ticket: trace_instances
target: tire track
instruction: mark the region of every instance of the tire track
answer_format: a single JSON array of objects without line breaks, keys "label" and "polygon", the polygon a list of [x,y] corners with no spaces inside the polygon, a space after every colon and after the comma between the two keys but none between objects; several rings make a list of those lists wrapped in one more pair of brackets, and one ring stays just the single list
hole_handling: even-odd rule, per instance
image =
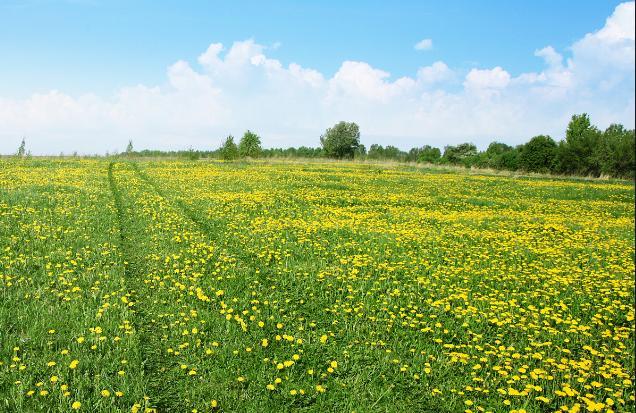
[{"label": "tire track", "polygon": [[155,321],[144,311],[142,297],[138,288],[143,277],[147,273],[142,254],[139,250],[136,240],[141,235],[130,226],[130,215],[126,213],[126,207],[122,194],[116,182],[113,169],[116,162],[110,162],[108,169],[108,175],[110,187],[113,196],[117,214],[119,230],[119,242],[124,264],[124,276],[129,292],[133,298],[134,306],[132,311],[134,315],[132,322],[137,333],[140,353],[142,361],[142,380],[147,398],[145,408],[153,408],[160,412],[171,411],[170,397],[165,392],[166,384],[161,378],[161,374],[167,366],[158,347],[155,343],[157,330]]}]

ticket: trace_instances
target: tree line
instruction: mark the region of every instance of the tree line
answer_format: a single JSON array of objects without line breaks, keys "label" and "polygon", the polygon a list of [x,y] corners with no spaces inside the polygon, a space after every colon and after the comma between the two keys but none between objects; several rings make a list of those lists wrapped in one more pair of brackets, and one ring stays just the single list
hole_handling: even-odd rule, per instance
[{"label": "tree line", "polygon": [[[567,127],[564,139],[558,142],[548,135],[537,135],[522,145],[511,146],[501,142],[494,141],[482,152],[471,142],[445,146],[443,150],[427,145],[404,151],[394,146],[373,144],[367,149],[360,141],[360,130],[355,122],[340,122],[325,131],[321,137],[319,147],[262,148],[261,137],[248,129],[237,144],[233,136],[229,135],[218,149],[208,151],[189,149],[184,151],[134,150],[130,140],[123,155],[139,157],[180,157],[195,160],[201,158],[223,159],[229,161],[245,158],[319,158],[377,160],[453,165],[502,170],[587,176],[607,176],[621,178],[635,178],[636,163],[635,131],[618,124],[613,124],[603,131],[592,124],[588,115],[573,115]],[[16,155],[23,157],[26,153],[24,138]]]},{"label": "tree line", "polygon": [[613,124],[603,131],[592,124],[588,115],[584,114],[573,115],[567,127],[564,140],[558,142],[548,135],[537,135],[522,145],[513,146],[494,141],[483,151],[479,151],[475,145],[469,142],[445,146],[443,151],[438,148],[427,145],[404,151],[392,145],[384,146],[374,143],[367,149],[360,141],[360,131],[358,125],[352,122],[340,122],[327,130],[320,138],[321,147],[299,147],[262,149],[259,137],[248,130],[237,147],[230,136],[215,156],[225,159],[237,159],[241,157],[292,157],[379,160],[454,165],[502,170],[587,176],[608,176],[622,178],[634,178],[636,167],[635,131],[618,124]]},{"label": "tree line", "polygon": [[557,142],[549,135],[538,135],[523,144],[514,147],[501,142],[494,141],[483,151],[479,151],[476,146],[471,142],[445,146],[443,152],[438,148],[427,145],[404,151],[392,145],[384,146],[373,144],[367,149],[355,139],[351,140],[351,136],[360,136],[356,125],[343,122],[330,129],[321,137],[322,149],[328,157],[388,160],[424,163],[457,165],[468,167],[488,168],[503,170],[587,176],[607,176],[623,178],[634,178],[636,167],[635,131],[626,129],[623,125],[613,124],[603,131],[591,124],[588,114],[573,115],[567,128],[564,140]]}]

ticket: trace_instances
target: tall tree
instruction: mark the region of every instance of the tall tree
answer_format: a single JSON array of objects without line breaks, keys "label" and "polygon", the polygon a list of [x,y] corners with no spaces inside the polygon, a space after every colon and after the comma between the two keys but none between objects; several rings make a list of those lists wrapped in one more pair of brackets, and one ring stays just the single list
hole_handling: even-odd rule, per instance
[{"label": "tall tree", "polygon": [[600,166],[598,159],[595,155],[596,149],[600,142],[601,134],[599,130],[591,124],[588,114],[584,114],[578,115],[573,115],[566,132],[566,137],[565,141],[561,141],[557,150],[555,162],[555,171],[562,173],[599,176],[600,174]]},{"label": "tall tree", "polygon": [[233,136],[229,135],[219,150],[222,158],[225,160],[232,160],[237,159],[239,155],[239,151],[237,145],[235,144]]},{"label": "tall tree", "polygon": [[320,141],[326,156],[340,159],[345,158],[353,158],[356,150],[360,144],[360,133],[358,125],[353,122],[347,122],[341,121],[332,127],[327,129],[325,133],[320,137]]},{"label": "tall tree", "polygon": [[262,151],[261,142],[260,137],[256,134],[248,130],[244,134],[239,143],[238,150],[240,156],[245,157],[258,158]]}]

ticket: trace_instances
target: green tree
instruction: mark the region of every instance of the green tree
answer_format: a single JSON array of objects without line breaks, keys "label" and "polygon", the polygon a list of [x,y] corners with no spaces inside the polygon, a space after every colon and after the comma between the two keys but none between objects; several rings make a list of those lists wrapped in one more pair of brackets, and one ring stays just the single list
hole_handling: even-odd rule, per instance
[{"label": "green tree", "polygon": [[239,151],[237,145],[235,144],[233,136],[229,135],[226,139],[224,143],[219,150],[221,157],[225,160],[236,160],[239,156]]},{"label": "green tree", "polygon": [[389,145],[384,148],[384,155],[385,159],[395,160],[399,160],[402,156],[402,152],[397,147],[390,145]]},{"label": "green tree", "polygon": [[485,152],[488,154],[489,158],[493,158],[504,153],[513,149],[512,147],[504,143],[499,142],[495,141],[490,144],[489,145]]},{"label": "green tree", "polygon": [[600,167],[598,159],[595,155],[601,139],[601,133],[593,124],[592,126],[588,115],[584,113],[580,115],[573,115],[566,132],[566,140],[560,142],[557,151],[555,161],[555,170],[561,173],[600,176]]},{"label": "green tree", "polygon": [[340,159],[345,158],[353,158],[356,150],[360,144],[360,133],[358,125],[353,122],[347,122],[341,121],[332,127],[327,129],[325,133],[319,138],[323,149],[326,156]]},{"label": "green tree", "polygon": [[519,158],[521,145],[511,149],[511,150],[503,152],[496,160],[494,163],[494,167],[497,169],[502,169],[509,170],[513,171],[519,169]]},{"label": "green tree", "polygon": [[454,146],[445,146],[444,151],[443,159],[447,162],[454,164],[463,164],[466,166],[470,166],[475,157],[479,154],[476,146],[471,143],[464,143]]},{"label": "green tree", "polygon": [[530,141],[523,145],[519,157],[518,165],[520,169],[530,172],[549,172],[554,163],[557,149],[557,144],[550,136],[540,135],[532,138]]},{"label": "green tree", "polygon": [[366,157],[367,153],[365,145],[361,144],[356,148],[354,155],[354,158],[359,159],[363,159]]},{"label": "green tree", "polygon": [[635,176],[636,162],[635,130],[626,130],[621,124],[611,124],[603,133],[595,155],[601,169],[601,173],[616,177],[632,178]]},{"label": "green tree", "polygon": [[439,161],[441,157],[441,153],[440,149],[436,147],[432,147],[428,145],[424,145],[426,146],[422,147],[417,159],[418,162],[422,162],[435,163]]},{"label": "green tree", "polygon": [[438,162],[441,156],[441,152],[439,148],[433,147],[429,145],[425,145],[418,148],[411,148],[407,156],[408,161],[423,163],[434,163]]},{"label": "green tree", "polygon": [[367,156],[370,159],[381,159],[385,157],[384,154],[384,147],[378,144],[372,144],[369,149]]},{"label": "green tree", "polygon": [[240,157],[245,157],[258,158],[262,151],[261,142],[260,137],[256,134],[248,130],[244,134],[239,143],[238,149]]},{"label": "green tree", "polygon": [[507,144],[495,141],[491,143],[485,151],[479,154],[478,158],[477,165],[481,167],[485,167],[497,169],[507,169],[512,170],[517,169],[517,164],[518,150]]}]

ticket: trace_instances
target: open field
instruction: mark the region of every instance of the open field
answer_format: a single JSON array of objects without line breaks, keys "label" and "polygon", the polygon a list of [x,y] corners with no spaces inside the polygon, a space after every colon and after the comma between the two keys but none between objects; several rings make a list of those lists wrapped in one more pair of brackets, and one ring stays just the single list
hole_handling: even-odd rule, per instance
[{"label": "open field", "polygon": [[118,160],[40,160],[0,161],[0,411],[52,411],[267,412],[290,411],[341,412],[463,412],[634,411],[634,183],[471,175],[458,172],[357,164],[150,162]]}]

